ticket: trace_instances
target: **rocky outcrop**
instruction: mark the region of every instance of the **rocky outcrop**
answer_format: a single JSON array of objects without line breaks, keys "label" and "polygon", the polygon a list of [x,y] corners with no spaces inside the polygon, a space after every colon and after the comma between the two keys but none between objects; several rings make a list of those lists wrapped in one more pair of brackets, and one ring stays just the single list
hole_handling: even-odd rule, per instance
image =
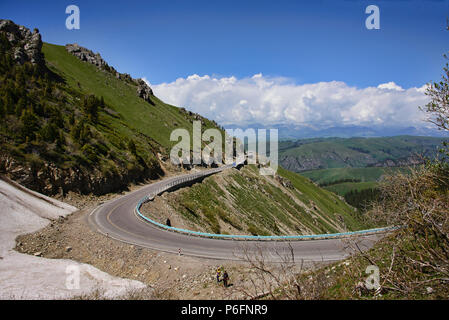
[{"label": "rocky outcrop", "polygon": [[120,73],[116,71],[111,66],[112,70],[114,70],[116,78],[121,80],[129,82],[133,82],[133,79],[129,74],[125,73]]},{"label": "rocky outcrop", "polygon": [[44,63],[44,58],[41,51],[43,43],[38,29],[36,29],[32,32],[26,27],[15,24],[13,21],[0,19],[0,33],[4,34],[8,40],[11,46],[10,51],[15,62],[22,65],[27,62],[40,65]]},{"label": "rocky outcrop", "polygon": [[31,164],[20,162],[13,157],[6,154],[0,154],[0,173],[5,174],[11,179],[26,187],[38,192],[51,196],[58,194],[64,194],[70,191],[77,192],[83,194],[91,194],[98,195],[125,190],[130,183],[143,181],[146,179],[155,179],[164,174],[158,163],[152,167],[130,170],[122,170],[117,174],[105,176],[99,169],[88,170],[72,167],[65,169],[58,167],[52,163],[45,163],[45,165],[37,169]]},{"label": "rocky outcrop", "polygon": [[[181,113],[183,113],[186,119],[190,121],[201,121],[201,125],[205,125],[205,121],[203,117],[197,113],[195,113],[191,111],[186,110],[185,108],[181,107],[180,109]],[[216,122],[212,122],[215,124],[216,124]],[[217,126],[218,128],[218,125]]]},{"label": "rocky outcrop", "polygon": [[294,188],[290,180],[281,176],[280,176],[276,174],[275,176],[275,180],[279,182],[283,187],[290,189],[294,189]]},{"label": "rocky outcrop", "polygon": [[80,60],[88,62],[96,66],[101,69],[104,69],[107,64],[102,58],[100,54],[99,53],[95,53],[92,51],[80,46],[79,45],[75,43],[76,44],[67,44],[65,47],[67,51],[80,59]]},{"label": "rocky outcrop", "polygon": [[76,44],[67,44],[65,47],[67,51],[75,56],[81,60],[92,64],[101,70],[104,70],[111,73],[118,79],[137,85],[137,95],[149,103],[154,104],[151,99],[151,96],[153,96],[153,92],[150,86],[142,79],[133,79],[129,74],[125,73],[120,73],[106,63],[99,53],[94,53],[94,52],[75,43]]},{"label": "rocky outcrop", "polygon": [[153,91],[152,90],[145,81],[141,79],[138,79],[136,80],[137,84],[137,93],[139,97],[150,103],[154,103],[151,100],[151,96],[153,95]]}]

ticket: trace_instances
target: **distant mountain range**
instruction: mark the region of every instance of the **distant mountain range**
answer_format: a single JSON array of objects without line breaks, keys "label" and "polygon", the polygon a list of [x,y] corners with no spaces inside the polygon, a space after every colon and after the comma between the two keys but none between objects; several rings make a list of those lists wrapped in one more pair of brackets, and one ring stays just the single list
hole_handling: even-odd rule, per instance
[{"label": "distant mountain range", "polygon": [[392,167],[407,166],[422,163],[424,157],[432,158],[436,157],[441,146],[445,138],[413,136],[397,136],[393,137],[365,138],[320,138],[293,140],[280,142],[279,147],[279,162],[285,168],[292,171],[297,172],[320,169],[341,168],[351,167],[355,168],[372,167]]},{"label": "distant mountain range", "polygon": [[242,126],[236,125],[225,125],[225,129],[233,129],[240,128],[245,131],[247,128],[260,129],[278,129],[279,140],[285,140],[311,138],[338,137],[342,138],[361,137],[387,137],[404,135],[417,136],[448,137],[447,133],[432,128],[420,127],[404,127],[372,126],[368,127],[364,126],[356,126],[352,125],[348,126],[339,126],[323,128],[297,125],[276,124],[271,126],[256,123],[249,125]]}]

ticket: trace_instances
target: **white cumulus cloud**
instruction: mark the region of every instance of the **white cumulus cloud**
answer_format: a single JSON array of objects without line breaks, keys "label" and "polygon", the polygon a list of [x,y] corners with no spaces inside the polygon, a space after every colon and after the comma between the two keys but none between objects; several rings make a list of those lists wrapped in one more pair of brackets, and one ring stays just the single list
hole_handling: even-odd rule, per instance
[{"label": "white cumulus cloud", "polygon": [[425,87],[405,89],[393,82],[385,83],[375,87],[359,88],[350,86],[343,82],[336,81],[307,84],[296,84],[285,78],[268,77],[258,74],[248,78],[201,76],[195,74],[184,78],[180,78],[170,83],[164,83],[152,86],[155,94],[165,102],[192,110],[223,125],[231,124],[242,125],[257,123],[266,125],[275,124],[288,124],[309,125],[325,127],[348,125],[358,125],[415,126],[420,127],[426,124],[422,121],[425,115],[417,108],[426,104],[428,100],[424,93]]},{"label": "white cumulus cloud", "polygon": [[379,90],[380,89],[387,89],[392,90],[403,91],[405,90],[394,82],[387,82],[389,83],[385,83],[378,85]]}]

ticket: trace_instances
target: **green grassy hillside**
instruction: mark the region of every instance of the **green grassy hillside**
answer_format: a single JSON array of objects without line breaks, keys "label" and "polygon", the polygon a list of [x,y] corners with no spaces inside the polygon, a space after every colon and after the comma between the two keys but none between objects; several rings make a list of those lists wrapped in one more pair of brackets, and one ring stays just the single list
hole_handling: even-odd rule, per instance
[{"label": "green grassy hillside", "polygon": [[125,188],[131,182],[159,176],[163,173],[157,154],[168,156],[171,146],[177,142],[170,142],[170,133],[177,128],[184,128],[192,132],[193,120],[201,120],[203,130],[218,127],[215,123],[183,109],[165,104],[153,95],[150,103],[137,96],[137,85],[134,81],[120,80],[107,70],[101,70],[94,65],[79,59],[66,51],[65,47],[45,43],[42,49],[45,59],[45,64],[34,65],[28,62],[22,65],[15,63],[12,58],[14,48],[5,35],[1,34],[0,59],[1,78],[0,95],[0,141],[2,149],[0,160],[0,171],[9,174],[12,178],[33,189],[48,194],[71,191],[100,194]]},{"label": "green grassy hillside", "polygon": [[[44,44],[43,52],[50,69],[63,77],[68,87],[86,94],[91,94],[104,97],[104,102],[120,115],[121,121],[140,133],[150,137],[163,148],[168,148],[175,143],[169,141],[171,131],[176,128],[187,128],[191,133],[193,117],[189,116],[181,109],[164,103],[156,97],[152,98],[154,105],[148,103],[136,95],[136,85],[116,78],[110,73],[100,70],[93,65],[82,61],[67,52],[63,46]],[[116,130],[120,130],[126,137],[130,137],[130,133],[125,129],[117,118],[110,119],[112,127]],[[203,128],[217,127],[206,118],[202,118],[204,123]]]},{"label": "green grassy hillside", "polygon": [[386,174],[392,174],[399,171],[405,173],[409,171],[408,168],[402,167],[369,167],[365,168],[339,168],[314,170],[303,172],[300,174],[309,178],[320,186],[339,195],[344,196],[350,192],[359,192],[363,190],[372,189],[376,188],[380,179]]},{"label": "green grassy hillside", "polygon": [[343,182],[345,183],[341,183],[324,187],[325,189],[333,192],[339,195],[344,196],[350,192],[353,191],[357,191],[359,192],[363,190],[376,188],[378,184],[375,182]]},{"label": "green grassy hillside", "polygon": [[[248,165],[238,171],[234,169],[206,178],[203,182],[167,195],[167,203],[182,219],[182,226],[193,230],[217,233],[265,235],[307,234],[330,233],[359,229],[366,227],[352,208],[334,194],[318,187],[309,180],[299,175],[280,168],[277,177],[261,176],[256,166]],[[165,204],[157,208],[152,202],[143,205],[143,212],[151,217],[164,223],[169,213],[164,211]]]},{"label": "green grassy hillside", "polygon": [[384,174],[389,173],[393,173],[396,171],[406,172],[408,168],[396,167],[389,168],[381,167],[355,168],[345,167],[347,168],[341,168],[325,169],[302,172],[301,175],[305,176],[309,178],[320,185],[324,185],[323,186],[335,184],[341,181],[353,179],[353,182],[363,182],[378,181]]}]

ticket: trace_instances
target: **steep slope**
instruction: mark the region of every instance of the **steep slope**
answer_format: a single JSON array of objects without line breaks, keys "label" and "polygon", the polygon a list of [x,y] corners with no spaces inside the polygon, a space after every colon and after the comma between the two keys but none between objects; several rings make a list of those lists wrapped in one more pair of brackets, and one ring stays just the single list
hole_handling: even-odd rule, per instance
[{"label": "steep slope", "polygon": [[191,132],[194,119],[201,121],[204,129],[218,126],[214,123],[188,111],[165,104],[152,95],[151,88],[147,88],[142,81],[118,73],[106,64],[98,66],[89,61],[85,61],[67,51],[66,47],[42,43],[37,29],[33,32],[8,20],[0,20],[0,142],[2,150],[0,157],[0,171],[26,186],[49,195],[71,191],[100,194],[124,189],[131,182],[157,177],[164,174],[161,163],[174,143],[169,141],[171,131],[177,128],[185,128]]},{"label": "steep slope", "polygon": [[100,70],[94,65],[81,60],[67,52],[66,47],[44,43],[43,48],[44,55],[50,69],[62,76],[70,88],[79,88],[84,93],[103,97],[106,104],[111,107],[121,118],[122,122],[115,118],[110,119],[112,127],[127,137],[130,133],[123,127],[123,123],[155,141],[160,147],[167,149],[175,143],[170,141],[170,133],[177,128],[184,128],[192,132],[192,120],[200,120],[204,129],[218,127],[215,123],[196,114],[189,112],[184,109],[169,105],[164,103],[155,96],[151,98],[151,104],[136,95],[137,86],[134,82],[116,78],[114,73]]},{"label": "steep slope", "polygon": [[157,197],[155,201],[144,204],[141,211],[146,215],[163,223],[169,218],[172,226],[206,232],[230,234],[281,235],[330,233],[360,229],[364,226],[353,209],[337,196],[316,186],[309,180],[297,174],[289,172],[281,168],[275,177],[260,175],[255,165],[248,165],[239,170],[234,169],[206,178],[202,183],[198,183],[189,188],[183,189]]}]

